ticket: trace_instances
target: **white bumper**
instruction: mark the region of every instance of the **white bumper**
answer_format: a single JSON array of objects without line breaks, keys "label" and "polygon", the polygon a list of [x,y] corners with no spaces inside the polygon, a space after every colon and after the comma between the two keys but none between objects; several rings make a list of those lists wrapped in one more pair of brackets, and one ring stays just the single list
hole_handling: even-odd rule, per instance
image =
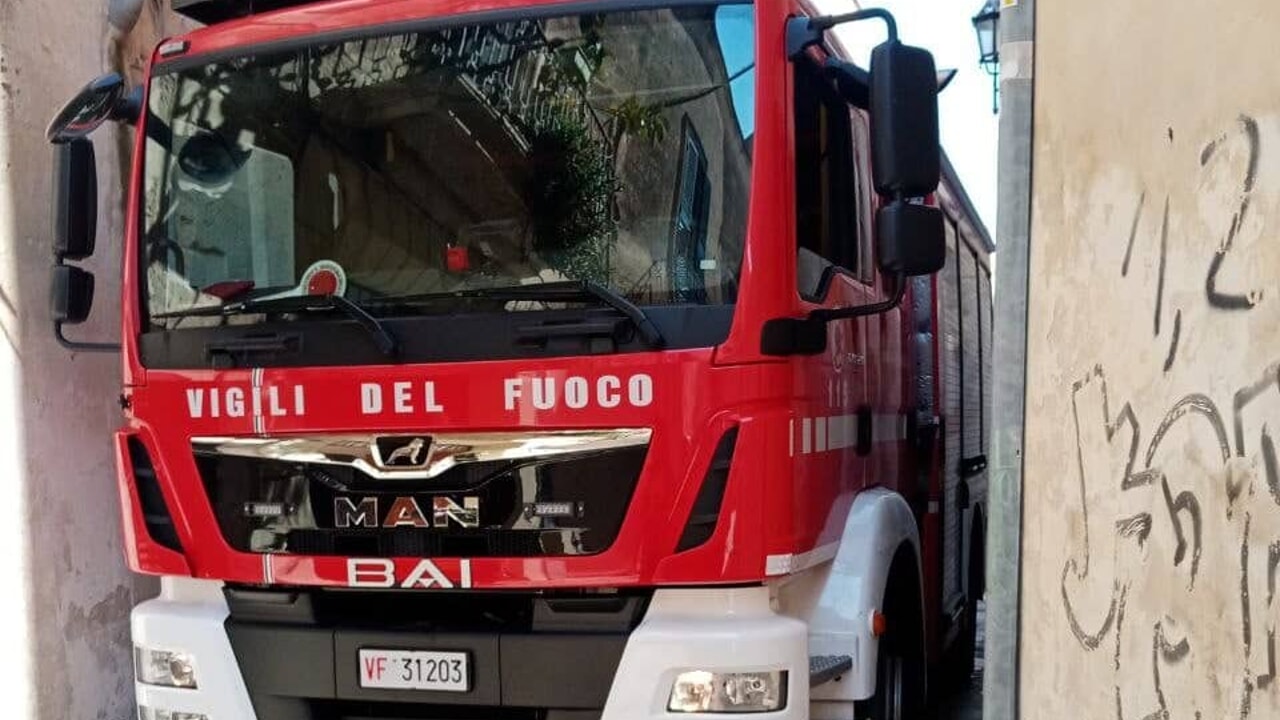
[{"label": "white bumper", "polygon": [[219,582],[166,577],[161,580],[161,596],[140,604],[132,610],[131,623],[132,636],[134,644],[154,649],[186,652],[192,656],[197,689],[183,689],[153,686],[135,682],[137,705],[151,708],[203,714],[211,720],[257,720],[223,624],[229,614]]},{"label": "white bumper", "polygon": [[[667,713],[666,706],[673,681],[680,672],[691,669],[737,671],[781,669],[789,671],[788,701],[784,711],[752,715],[761,720],[802,720],[809,717],[807,630],[804,623],[772,612],[767,587],[728,589],[673,589],[656,591],[643,621],[629,637],[601,720],[702,719],[733,716]],[[163,578],[161,596],[136,606],[131,617],[134,643],[152,648],[187,652],[193,656],[198,690],[163,688],[134,683],[139,706],[204,714],[211,720],[257,720],[223,625],[228,613],[220,583],[177,578]]]},{"label": "white bumper", "polygon": [[755,714],[750,717],[773,720],[801,720],[809,717],[807,629],[803,622],[773,613],[767,587],[733,589],[685,589],[656,591],[643,621],[628,640],[601,720],[621,720],[734,717],[726,715],[668,713],[666,708],[673,681],[682,670],[787,670],[790,676],[785,711]]}]

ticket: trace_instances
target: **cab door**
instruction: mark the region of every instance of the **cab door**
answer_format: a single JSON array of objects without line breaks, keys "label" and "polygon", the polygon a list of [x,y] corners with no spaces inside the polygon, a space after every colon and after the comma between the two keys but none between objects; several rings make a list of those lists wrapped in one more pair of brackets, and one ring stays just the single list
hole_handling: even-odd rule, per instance
[{"label": "cab door", "polygon": [[[907,391],[907,349],[904,343],[903,311],[901,306],[862,318],[866,361],[867,394],[866,403],[871,419],[871,445],[867,471],[871,484],[880,484],[898,491],[911,502],[916,489],[904,473],[906,469],[903,456],[906,435]],[[856,218],[859,254],[856,275],[865,294],[863,303],[879,303],[889,300],[897,288],[891,286],[897,282],[879,272],[873,243],[874,227],[873,215],[880,201],[873,191],[870,158],[870,125],[868,112],[856,107],[852,113],[855,197],[859,204]]]},{"label": "cab door", "polygon": [[[874,288],[864,279],[869,274],[865,214],[870,208],[866,193],[871,185],[860,177],[862,166],[858,159],[858,114],[821,70],[819,57],[798,59],[793,65],[793,107],[796,234],[796,290],[804,311],[864,305],[873,299]],[[826,351],[818,356],[793,358],[797,387],[802,388],[794,439],[797,460],[795,489],[797,545],[813,547],[836,538],[814,535],[843,527],[843,516],[857,491],[869,484],[871,393],[867,317],[828,322]]]}]

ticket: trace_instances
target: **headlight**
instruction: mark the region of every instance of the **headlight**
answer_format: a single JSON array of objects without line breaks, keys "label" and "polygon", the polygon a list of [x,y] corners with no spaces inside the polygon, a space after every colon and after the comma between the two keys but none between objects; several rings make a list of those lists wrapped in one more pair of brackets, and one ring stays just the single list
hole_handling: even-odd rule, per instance
[{"label": "headlight", "polygon": [[138,716],[139,720],[208,720],[208,716],[202,713],[194,713],[153,708],[145,706],[138,706]]},{"label": "headlight", "polygon": [[[151,685],[193,689],[197,687],[192,658],[189,653],[151,649],[135,645],[135,657],[136,675],[138,682]],[[179,714],[171,716],[176,720],[187,720],[187,716]],[[194,714],[189,718],[196,719]]]},{"label": "headlight", "polygon": [[672,712],[703,712],[748,713],[776,711],[786,707],[786,691],[788,675],[786,671],[735,672],[687,671],[680,674],[674,682],[669,699],[668,710]]}]

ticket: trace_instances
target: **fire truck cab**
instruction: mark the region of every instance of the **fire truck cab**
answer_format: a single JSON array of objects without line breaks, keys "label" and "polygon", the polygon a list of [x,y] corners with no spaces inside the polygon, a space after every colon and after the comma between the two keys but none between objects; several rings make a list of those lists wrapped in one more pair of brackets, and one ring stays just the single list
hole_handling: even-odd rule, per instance
[{"label": "fire truck cab", "polygon": [[[56,335],[70,350],[121,352],[124,422],[114,441],[128,565],[161,578],[161,594],[133,609],[137,701],[141,720],[330,720],[362,718],[632,719],[756,712],[771,718],[917,718],[947,662],[968,672],[982,582],[986,361],[990,339],[989,240],[938,146],[937,74],[929,52],[900,43],[892,16],[877,9],[823,17],[803,3],[718,1],[374,0],[175,0],[175,9],[208,26],[159,43],[140,86],[109,74],[88,85],[50,124],[56,167],[53,310]],[[119,345],[66,337],[91,312],[94,276],[76,263],[94,253],[96,169],[90,133],[109,119],[133,128]],[[889,37],[861,69],[828,31],[845,22],[880,22]]]}]

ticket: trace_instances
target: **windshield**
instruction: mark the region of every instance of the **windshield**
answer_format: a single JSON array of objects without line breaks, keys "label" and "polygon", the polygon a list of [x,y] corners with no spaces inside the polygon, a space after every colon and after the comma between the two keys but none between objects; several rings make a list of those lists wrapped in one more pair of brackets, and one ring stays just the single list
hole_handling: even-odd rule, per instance
[{"label": "windshield", "polygon": [[[755,87],[754,22],[751,5],[708,5],[501,22],[360,39],[216,62],[156,76],[149,92],[142,247],[149,316],[299,294],[338,294],[382,314],[431,311],[430,304],[394,304],[387,298],[566,281],[591,281],[639,305],[734,303],[746,229]],[[507,310],[540,309],[540,303],[513,302]],[[155,320],[171,327],[184,318]]]}]

